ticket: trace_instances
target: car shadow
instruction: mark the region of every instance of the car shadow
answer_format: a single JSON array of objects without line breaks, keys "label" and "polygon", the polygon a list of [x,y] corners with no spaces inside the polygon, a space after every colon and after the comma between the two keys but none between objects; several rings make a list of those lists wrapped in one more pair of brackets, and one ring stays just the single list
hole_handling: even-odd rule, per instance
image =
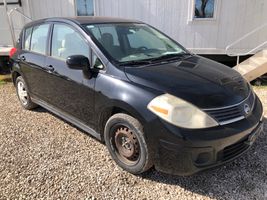
[{"label": "car shadow", "polygon": [[267,120],[265,117],[263,131],[254,144],[248,151],[234,161],[210,170],[199,173],[191,176],[183,177],[169,175],[153,170],[149,171],[140,177],[169,185],[177,185],[191,192],[218,199],[260,199],[267,200],[267,124]]},{"label": "car shadow", "polygon": [[34,112],[43,113],[48,113],[54,115],[55,116],[57,115],[55,115],[44,108],[40,106],[39,106],[34,109],[30,111]]},{"label": "car shadow", "polygon": [[84,134],[92,138],[93,139],[94,139],[102,144],[104,144],[103,141],[98,140],[97,138],[93,136],[89,133],[88,133],[75,125],[68,121],[67,121],[63,118],[44,108],[40,106],[39,106],[34,109],[30,111],[34,112],[43,113],[48,113],[54,117],[75,128]]}]

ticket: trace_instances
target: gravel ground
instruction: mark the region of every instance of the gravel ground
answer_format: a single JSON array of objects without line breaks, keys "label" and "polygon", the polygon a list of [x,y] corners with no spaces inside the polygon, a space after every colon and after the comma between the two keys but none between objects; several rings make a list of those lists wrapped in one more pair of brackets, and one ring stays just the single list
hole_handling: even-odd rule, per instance
[{"label": "gravel ground", "polygon": [[[163,174],[153,170],[141,176],[135,176],[119,169],[112,160],[103,144],[41,108],[34,111],[26,111],[21,108],[15,94],[12,84],[0,85],[0,193],[0,199],[243,199],[267,199],[267,126],[252,148],[240,158],[222,167],[189,177],[180,177]],[[267,109],[267,89],[258,89],[257,92],[265,103]]]}]

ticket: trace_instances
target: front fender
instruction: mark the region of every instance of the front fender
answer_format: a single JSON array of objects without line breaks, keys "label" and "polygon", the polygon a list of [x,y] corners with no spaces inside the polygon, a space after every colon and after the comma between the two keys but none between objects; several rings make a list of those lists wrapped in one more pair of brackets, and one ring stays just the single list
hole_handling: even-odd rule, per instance
[{"label": "front fender", "polygon": [[148,122],[154,120],[156,116],[150,111],[147,108],[148,103],[154,98],[162,93],[162,92],[138,85],[134,83],[127,80],[123,80],[106,74],[98,74],[95,87],[95,113],[101,113],[106,112],[111,109],[115,107],[125,111],[131,115],[136,118],[144,125]]}]

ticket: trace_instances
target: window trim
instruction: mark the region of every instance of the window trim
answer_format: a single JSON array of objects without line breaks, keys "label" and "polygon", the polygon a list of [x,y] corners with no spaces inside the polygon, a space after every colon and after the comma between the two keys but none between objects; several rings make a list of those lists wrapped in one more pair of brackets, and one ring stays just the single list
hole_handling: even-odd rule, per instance
[{"label": "window trim", "polygon": [[219,9],[221,5],[221,1],[219,0],[214,0],[214,10],[213,17],[211,18],[195,18],[195,8],[196,0],[192,0],[188,1],[188,25],[189,23],[198,22],[212,22],[217,21],[218,17],[218,15]]},{"label": "window trim", "polygon": [[[97,16],[95,15],[96,7],[96,0],[93,0],[93,15],[87,15],[90,16]],[[75,1],[74,4],[74,10],[75,16],[79,16],[77,12],[77,0],[73,0]]]}]

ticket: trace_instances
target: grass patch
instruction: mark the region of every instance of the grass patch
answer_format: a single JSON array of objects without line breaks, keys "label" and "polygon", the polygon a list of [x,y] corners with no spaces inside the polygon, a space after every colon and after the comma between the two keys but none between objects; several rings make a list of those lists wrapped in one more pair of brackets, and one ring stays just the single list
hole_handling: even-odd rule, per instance
[{"label": "grass patch", "polygon": [[0,75],[0,85],[3,85],[8,82],[11,82],[11,75]]},{"label": "grass patch", "polygon": [[259,86],[253,86],[254,89],[266,89],[267,91],[267,85],[263,85]]}]

